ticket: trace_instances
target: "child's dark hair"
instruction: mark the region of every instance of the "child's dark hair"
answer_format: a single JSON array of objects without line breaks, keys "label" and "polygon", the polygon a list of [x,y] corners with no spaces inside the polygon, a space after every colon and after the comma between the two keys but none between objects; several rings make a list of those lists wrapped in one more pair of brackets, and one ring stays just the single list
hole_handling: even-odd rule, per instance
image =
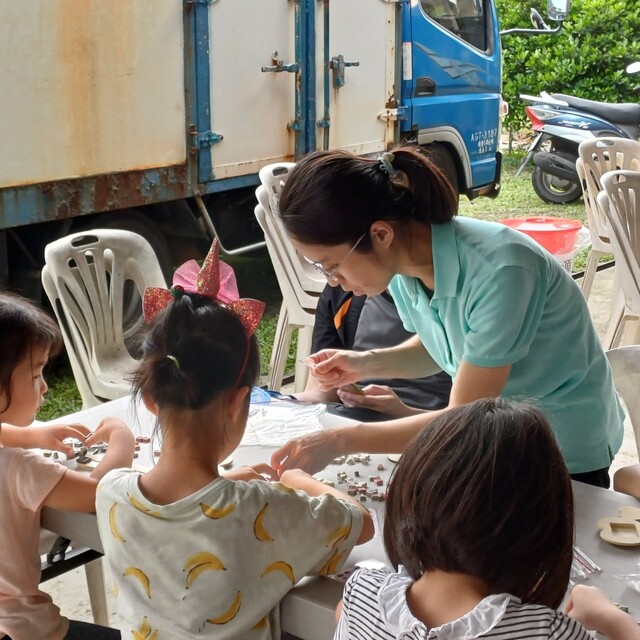
[{"label": "child's dark hair", "polygon": [[2,353],[0,360],[0,393],[4,394],[6,406],[0,407],[0,411],[5,411],[11,403],[11,378],[14,370],[24,358],[31,355],[34,349],[41,349],[49,352],[50,357],[57,355],[61,349],[62,343],[60,331],[54,320],[41,309],[25,298],[6,292],[0,292],[0,349]]},{"label": "child's dark hair", "polygon": [[258,346],[254,336],[249,337],[239,317],[226,306],[199,294],[186,293],[170,304],[155,319],[142,344],[142,361],[133,379],[134,393],[150,397],[161,409],[180,410],[199,410],[210,402],[223,390],[256,385],[260,371]]},{"label": "child's dark hair", "polygon": [[[288,177],[279,200],[280,216],[287,231],[293,238],[305,244],[329,246],[352,244],[367,231],[374,221],[383,220],[404,224],[414,221],[426,224],[437,224],[449,221],[457,213],[457,195],[443,172],[417,147],[405,146],[393,150],[392,175],[383,169],[379,158],[355,156],[348,152],[339,150],[313,152],[301,159]],[[365,237],[357,249],[362,253],[371,249],[370,239]]]},{"label": "child's dark hair", "polygon": [[467,574],[482,580],[493,593],[510,593],[525,602],[557,608],[563,599],[570,577],[573,537],[573,498],[569,474],[549,425],[538,409],[497,398],[480,400],[448,411],[436,419],[412,441],[403,455],[393,475],[386,508],[384,539],[386,549],[393,566],[403,565],[415,580],[424,572],[436,570]]}]

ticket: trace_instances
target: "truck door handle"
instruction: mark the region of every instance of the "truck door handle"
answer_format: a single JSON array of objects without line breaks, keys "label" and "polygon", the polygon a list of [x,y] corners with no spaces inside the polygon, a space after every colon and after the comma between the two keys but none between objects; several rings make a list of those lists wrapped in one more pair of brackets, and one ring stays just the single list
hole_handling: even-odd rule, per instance
[{"label": "truck door handle", "polygon": [[340,55],[332,57],[328,66],[332,69],[333,75],[333,84],[334,88],[339,88],[345,85],[345,67],[357,67],[360,63],[357,61],[345,61],[344,57],[341,53]]},{"label": "truck door handle", "polygon": [[282,60],[278,59],[278,52],[274,51],[272,58],[272,66],[262,66],[261,69],[262,72],[269,72],[276,73],[285,72],[294,73],[298,71],[299,65],[296,63],[285,64]]}]

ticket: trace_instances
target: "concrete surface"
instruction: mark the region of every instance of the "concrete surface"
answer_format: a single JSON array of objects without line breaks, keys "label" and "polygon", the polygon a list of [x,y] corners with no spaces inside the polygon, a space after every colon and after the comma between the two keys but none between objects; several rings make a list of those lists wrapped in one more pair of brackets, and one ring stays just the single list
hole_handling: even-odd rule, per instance
[{"label": "concrete surface", "polygon": [[[71,618],[88,622],[92,621],[83,569],[78,569],[46,583],[43,587],[52,597],[64,615]],[[614,269],[609,269],[596,274],[589,301],[589,306],[591,314],[601,339],[606,332],[609,319],[610,305],[614,274]],[[638,462],[634,436],[628,419],[625,424],[625,436],[623,444],[611,467],[612,473],[619,467]],[[635,323],[628,325],[622,344],[629,344],[640,343],[640,323]],[[111,619],[114,626],[117,619],[113,599],[109,603]]]}]

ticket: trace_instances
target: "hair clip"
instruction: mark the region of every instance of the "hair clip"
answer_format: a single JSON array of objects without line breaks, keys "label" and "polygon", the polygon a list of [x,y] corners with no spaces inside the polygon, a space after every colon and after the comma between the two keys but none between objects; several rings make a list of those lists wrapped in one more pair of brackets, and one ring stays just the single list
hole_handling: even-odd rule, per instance
[{"label": "hair clip", "polygon": [[392,177],[398,172],[393,168],[392,163],[395,158],[394,154],[390,152],[383,152],[380,157],[380,167],[382,171],[386,173],[390,177]]},{"label": "hair clip", "polygon": [[180,365],[177,357],[169,354],[165,357],[173,363],[177,370],[180,370]]}]

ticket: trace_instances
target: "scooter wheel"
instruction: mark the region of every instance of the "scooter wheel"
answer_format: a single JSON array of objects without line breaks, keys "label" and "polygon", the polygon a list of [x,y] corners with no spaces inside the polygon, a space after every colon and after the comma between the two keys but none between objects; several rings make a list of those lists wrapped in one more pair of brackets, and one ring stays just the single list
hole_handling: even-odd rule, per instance
[{"label": "scooter wheel", "polygon": [[552,175],[544,171],[536,165],[533,170],[531,178],[534,191],[543,201],[553,204],[564,204],[573,202],[578,200],[582,194],[582,190],[579,183],[563,179]]}]

